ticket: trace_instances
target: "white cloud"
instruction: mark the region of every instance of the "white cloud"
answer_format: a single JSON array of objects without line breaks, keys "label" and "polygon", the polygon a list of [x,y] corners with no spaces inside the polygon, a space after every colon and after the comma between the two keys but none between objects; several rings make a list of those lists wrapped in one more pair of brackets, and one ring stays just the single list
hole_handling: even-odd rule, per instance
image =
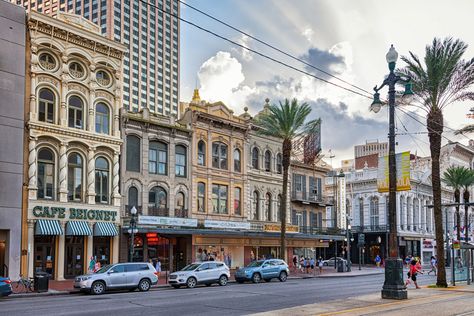
[{"label": "white cloud", "polygon": [[311,28],[308,27],[306,28],[302,31],[302,35],[306,38],[307,41],[311,43],[313,38],[314,32]]}]

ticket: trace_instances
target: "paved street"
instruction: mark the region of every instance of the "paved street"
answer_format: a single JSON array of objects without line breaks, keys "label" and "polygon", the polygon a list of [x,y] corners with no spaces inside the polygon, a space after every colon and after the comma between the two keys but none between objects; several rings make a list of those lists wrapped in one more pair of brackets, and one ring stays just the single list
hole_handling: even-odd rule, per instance
[{"label": "paved street", "polygon": [[[89,314],[104,315],[184,315],[242,315],[275,310],[345,298],[358,295],[379,293],[383,283],[383,274],[378,275],[338,278],[293,279],[283,283],[276,281],[270,283],[252,284],[240,284],[232,283],[225,287],[214,286],[191,289],[179,289],[163,288],[144,293],[135,292],[131,293],[127,292],[113,293],[100,296],[82,295],[69,295],[23,298],[10,297],[0,301],[0,309],[4,315],[81,315]],[[436,277],[423,275],[419,278],[421,284],[433,284]]]}]

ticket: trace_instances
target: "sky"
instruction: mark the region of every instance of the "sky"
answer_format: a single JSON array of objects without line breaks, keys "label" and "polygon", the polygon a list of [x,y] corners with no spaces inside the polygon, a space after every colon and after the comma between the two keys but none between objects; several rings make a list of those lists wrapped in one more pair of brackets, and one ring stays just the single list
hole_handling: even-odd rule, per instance
[{"label": "sky", "polygon": [[[394,45],[400,56],[406,56],[411,52],[423,58],[425,47],[436,37],[456,37],[470,45],[463,58],[469,59],[474,57],[474,34],[469,26],[474,6],[474,1],[464,0],[451,1],[423,0],[412,1],[360,0],[184,0],[189,4],[243,31],[309,63],[337,77],[371,93],[374,86],[381,84],[388,71],[385,55],[390,45]],[[239,116],[247,106],[251,115],[261,110],[267,97],[272,104],[288,98],[295,98],[312,106],[311,118],[322,118],[322,154],[329,163],[329,149],[335,156],[332,166],[337,167],[340,160],[354,158],[353,146],[374,140],[387,141],[388,127],[388,110],[384,109],[378,113],[369,112],[369,106],[372,100],[334,86],[276,63],[225,41],[181,21],[181,51],[180,59],[181,101],[190,102],[194,87],[200,88],[201,99],[212,102],[222,101]],[[181,4],[181,17],[216,33],[292,66],[315,75],[331,82],[348,86],[337,79],[325,75],[271,49],[240,33],[228,28]],[[429,156],[429,145],[425,127],[426,113],[414,107],[404,107],[396,112],[398,152],[408,150],[421,156]],[[474,121],[466,117],[474,102],[468,101],[450,105],[445,112],[445,123],[449,128],[457,129]],[[444,141],[458,141],[466,144],[474,135],[460,136],[454,135],[451,129],[445,128]],[[399,58],[397,66],[403,68],[404,62]],[[387,89],[381,91],[381,97],[386,97]]]}]

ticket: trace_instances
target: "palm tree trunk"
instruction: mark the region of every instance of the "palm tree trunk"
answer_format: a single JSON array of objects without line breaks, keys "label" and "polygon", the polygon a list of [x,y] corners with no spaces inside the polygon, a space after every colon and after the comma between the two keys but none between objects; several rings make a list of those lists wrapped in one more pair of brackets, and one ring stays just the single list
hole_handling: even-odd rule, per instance
[{"label": "palm tree trunk", "polygon": [[281,258],[287,262],[286,243],[286,231],[287,209],[288,185],[288,180],[289,170],[291,155],[292,145],[291,140],[285,139],[283,142],[283,155],[282,159],[283,173],[283,187],[282,202],[280,207],[281,209],[281,231],[280,250],[280,254]]},{"label": "palm tree trunk", "polygon": [[469,203],[470,197],[469,189],[467,188],[465,188],[463,195],[463,197],[465,205],[464,204],[465,212],[465,218],[464,222],[465,226],[465,242],[468,242],[469,234],[469,215],[468,217],[469,210],[469,206],[466,204]]},{"label": "palm tree trunk", "polygon": [[460,222],[461,224],[460,215],[460,205],[459,207],[460,199],[460,193],[459,189],[456,189],[454,193],[456,206],[456,219],[457,235],[457,239],[460,243],[461,237],[461,227]]},{"label": "palm tree trunk", "polygon": [[447,287],[445,264],[444,233],[443,226],[443,219],[441,205],[441,189],[440,166],[441,137],[443,130],[443,115],[441,110],[434,106],[432,106],[427,118],[427,124],[432,162],[432,184],[434,208],[435,234],[438,263],[437,286],[442,287]]}]

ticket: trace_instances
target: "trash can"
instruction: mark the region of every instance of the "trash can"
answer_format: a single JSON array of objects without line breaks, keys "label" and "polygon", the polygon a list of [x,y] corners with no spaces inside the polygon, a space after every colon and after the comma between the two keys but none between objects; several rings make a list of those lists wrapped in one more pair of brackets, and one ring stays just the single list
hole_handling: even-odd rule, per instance
[{"label": "trash can", "polygon": [[344,272],[344,262],[342,260],[338,260],[337,263],[337,272]]},{"label": "trash can", "polygon": [[37,292],[47,292],[49,289],[49,280],[50,276],[48,273],[44,272],[38,272],[35,274],[34,281],[34,290]]}]

